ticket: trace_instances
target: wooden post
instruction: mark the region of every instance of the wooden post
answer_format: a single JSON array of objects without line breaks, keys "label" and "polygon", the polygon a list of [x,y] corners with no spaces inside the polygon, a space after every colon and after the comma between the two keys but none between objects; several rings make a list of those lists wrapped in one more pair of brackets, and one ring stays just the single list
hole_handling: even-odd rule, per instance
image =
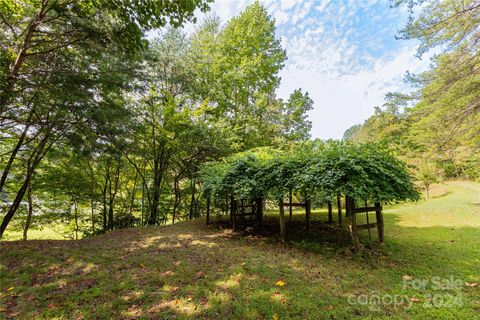
[{"label": "wooden post", "polygon": [[263,199],[261,198],[257,198],[256,201],[256,218],[258,223],[262,223],[263,217]]},{"label": "wooden post", "polygon": [[232,198],[232,215],[233,213],[232,225],[234,232],[237,228],[237,223],[236,219],[237,213],[237,202],[234,198],[233,200],[233,195]]},{"label": "wooden post", "polygon": [[208,196],[207,199],[207,204],[206,219],[206,224],[209,225],[210,221],[210,196]]},{"label": "wooden post", "polygon": [[371,241],[372,239],[371,234],[371,230],[369,220],[368,203],[366,199],[365,201],[365,205],[366,213],[365,211],[366,217],[366,221],[368,228],[369,240]]},{"label": "wooden post", "polygon": [[[234,215],[233,210],[234,212],[233,201],[234,203],[233,195],[231,195],[230,200],[230,219],[233,227],[233,213]],[[228,204],[227,205],[228,207]]]},{"label": "wooden post", "polygon": [[280,229],[280,233],[282,241],[284,241],[286,237],[285,222],[285,216],[284,212],[283,199],[280,199],[279,202],[279,215]]},{"label": "wooden post", "polygon": [[348,220],[350,212],[349,207],[349,197],[345,195],[345,207],[346,211],[345,215]]},{"label": "wooden post", "polygon": [[347,213],[350,219],[350,225],[349,227],[352,239],[353,244],[356,252],[360,251],[360,241],[359,241],[357,225],[356,219],[355,206],[353,198],[349,197],[347,199],[348,209]]},{"label": "wooden post", "polygon": [[376,216],[377,226],[379,242],[383,244],[384,242],[384,231],[383,214],[381,206],[379,202],[376,202],[375,204]]},{"label": "wooden post", "polygon": [[328,223],[332,223],[333,222],[332,207],[332,202],[330,201],[328,201]]},{"label": "wooden post", "polygon": [[290,204],[289,211],[289,222],[292,223],[292,216],[293,212],[292,201],[292,191],[290,188],[289,197],[289,206]]},{"label": "wooden post", "polygon": [[245,215],[245,210],[246,202],[243,198],[241,201],[240,199],[241,213],[241,220],[244,225],[245,225],[245,220],[246,222]]},{"label": "wooden post", "polygon": [[308,234],[310,231],[310,220],[311,210],[310,206],[311,204],[310,199],[307,199],[305,203],[306,217],[306,229]]},{"label": "wooden post", "polygon": [[341,226],[342,220],[342,213],[341,200],[341,196],[339,195],[337,195],[337,200],[338,216],[338,222]]}]

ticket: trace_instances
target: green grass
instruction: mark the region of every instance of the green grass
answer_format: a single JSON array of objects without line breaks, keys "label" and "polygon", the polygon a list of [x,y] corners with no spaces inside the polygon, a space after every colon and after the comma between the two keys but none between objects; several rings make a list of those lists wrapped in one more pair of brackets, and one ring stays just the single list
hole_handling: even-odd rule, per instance
[{"label": "green grass", "polygon": [[[63,232],[61,224],[53,228],[47,226],[40,230],[36,229],[32,229],[28,231],[28,240],[63,240],[66,238],[62,234],[57,231],[61,230]],[[23,239],[23,231],[7,229],[3,235],[2,240],[10,241]],[[67,236],[74,237],[73,232]],[[79,233],[79,238],[81,235]]]},{"label": "green grass", "polygon": [[[173,226],[117,230],[95,238],[78,241],[54,241],[2,242],[0,274],[1,278],[0,317],[16,319],[151,319],[187,318],[216,319],[320,319],[324,318],[347,319],[354,317],[369,319],[377,318],[418,319],[474,319],[480,312],[480,285],[473,287],[465,285],[480,282],[480,185],[467,182],[450,182],[433,190],[431,200],[387,208],[385,215],[386,232],[385,246],[363,251],[362,255],[354,255],[350,249],[348,238],[338,243],[332,240],[333,229],[324,236],[319,233],[301,239],[287,226],[289,241],[283,244],[270,237],[252,235],[242,236],[214,226],[205,227],[203,220],[181,223]],[[459,287],[434,290],[432,282],[445,279],[460,279]],[[403,287],[403,280],[427,280],[427,288]],[[355,298],[364,296],[388,299],[378,304],[360,304]],[[315,211],[315,220],[325,220],[325,211]],[[393,305],[387,297],[398,297],[404,304]],[[304,219],[300,213],[295,213],[295,220]],[[285,286],[276,286],[278,280],[285,281]],[[441,299],[452,304],[440,306]]]}]

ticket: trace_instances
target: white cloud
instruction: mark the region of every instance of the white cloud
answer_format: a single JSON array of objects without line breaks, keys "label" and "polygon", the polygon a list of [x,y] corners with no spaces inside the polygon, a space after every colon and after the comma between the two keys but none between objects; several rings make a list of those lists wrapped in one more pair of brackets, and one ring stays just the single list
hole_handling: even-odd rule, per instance
[{"label": "white cloud", "polygon": [[328,0],[323,0],[315,7],[316,9],[317,10],[321,12],[325,10],[324,9],[330,4],[330,1]]},{"label": "white cloud", "polygon": [[424,68],[424,62],[417,59],[413,56],[415,50],[415,46],[408,46],[393,59],[378,61],[372,69],[367,68],[354,74],[332,77],[328,74],[319,73],[311,69],[289,69],[282,72],[282,83],[278,91],[279,96],[287,98],[294,89],[301,87],[308,92],[315,103],[314,109],[310,112],[309,116],[313,123],[312,136],[323,138],[341,138],[344,131],[353,125],[362,122],[373,113],[373,107],[382,105],[386,93],[393,91],[401,91],[406,89],[405,85],[402,80],[406,70],[416,72]]},{"label": "white cloud", "polygon": [[[406,89],[402,79],[407,70],[415,72],[427,67],[428,59],[419,60],[414,58],[415,43],[401,43],[393,41],[395,33],[405,24],[406,11],[396,9],[389,9],[389,3],[384,1],[338,1],[334,0],[304,1],[293,0],[283,1],[268,0],[263,2],[269,13],[276,20],[277,36],[281,39],[282,47],[286,49],[288,57],[285,68],[281,71],[282,82],[277,94],[286,99],[292,91],[300,87],[309,92],[315,104],[310,116],[313,123],[312,137],[329,138],[341,138],[345,130],[354,124],[362,122],[373,113],[374,106],[382,105],[386,92]],[[254,0],[234,1],[217,0],[212,6],[212,10],[225,22],[240,12]]]}]

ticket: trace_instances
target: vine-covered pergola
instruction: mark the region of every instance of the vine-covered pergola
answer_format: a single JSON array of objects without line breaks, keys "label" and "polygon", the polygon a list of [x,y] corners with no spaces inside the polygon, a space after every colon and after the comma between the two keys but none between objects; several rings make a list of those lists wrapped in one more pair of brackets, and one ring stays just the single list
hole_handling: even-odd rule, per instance
[{"label": "vine-covered pergola", "polygon": [[[385,203],[419,199],[419,194],[404,163],[395,157],[385,148],[377,144],[368,144],[356,145],[349,142],[331,142],[324,143],[311,143],[285,151],[264,148],[238,154],[219,162],[209,163],[202,168],[202,179],[204,192],[208,199],[207,224],[210,220],[210,204],[216,206],[228,204],[232,225],[235,230],[239,223],[249,220],[261,223],[263,216],[263,204],[266,199],[277,201],[279,209],[280,232],[282,239],[286,237],[285,220],[285,207],[289,208],[290,220],[292,213],[292,208],[296,206],[305,208],[306,232],[310,229],[311,199],[319,199],[328,203],[329,221],[332,222],[332,203],[336,203],[340,222],[342,222],[342,206],[346,210],[345,221],[348,226],[356,251],[360,248],[358,231],[366,228],[371,236],[371,229],[377,229],[379,241],[383,244],[383,216],[381,203]],[[366,223],[360,224],[356,222],[358,214],[366,214]],[[293,195],[302,200],[293,203]],[[370,219],[369,212],[376,213]]]}]

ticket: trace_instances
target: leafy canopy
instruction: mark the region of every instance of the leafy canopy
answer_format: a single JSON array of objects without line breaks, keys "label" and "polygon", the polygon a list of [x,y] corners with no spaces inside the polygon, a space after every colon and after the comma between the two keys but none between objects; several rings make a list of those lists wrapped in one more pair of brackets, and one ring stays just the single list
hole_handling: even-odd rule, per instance
[{"label": "leafy canopy", "polygon": [[331,141],[320,145],[316,144],[308,144],[286,152],[267,148],[263,148],[234,155],[221,161],[204,165],[202,169],[203,186],[206,193],[218,200],[231,196],[240,199],[249,199],[271,197],[278,199],[282,198],[290,189],[301,194],[305,198],[314,196],[324,199],[328,199],[340,194],[347,195],[359,200],[367,200],[386,202],[410,200],[419,200],[419,194],[404,163],[391,155],[390,151],[377,144],[367,144],[357,145],[347,142]]}]

